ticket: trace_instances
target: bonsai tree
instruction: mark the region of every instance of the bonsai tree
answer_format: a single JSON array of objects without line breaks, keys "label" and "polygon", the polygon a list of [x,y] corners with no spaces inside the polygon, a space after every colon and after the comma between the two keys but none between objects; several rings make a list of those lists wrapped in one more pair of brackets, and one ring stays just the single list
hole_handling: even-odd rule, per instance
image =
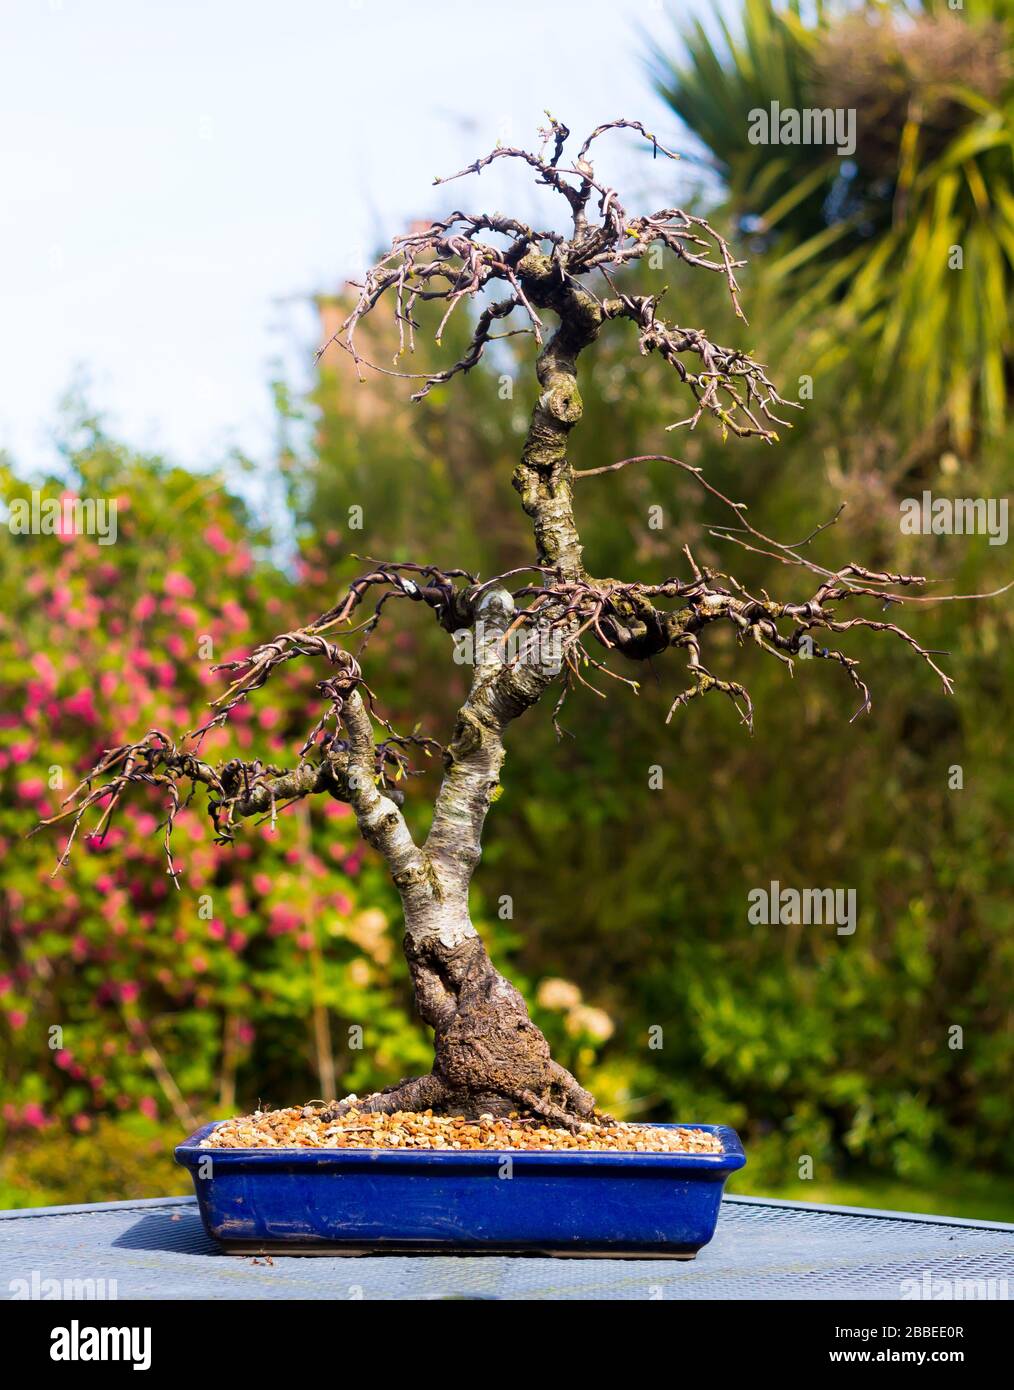
[{"label": "bonsai tree", "polygon": [[[733,513],[713,534],[779,561],[808,583],[791,602],[753,594],[734,578],[699,564],[685,546],[683,573],[644,583],[597,577],[586,568],[573,503],[574,481],[646,461],[635,457],[581,473],[573,468],[569,439],[582,414],[577,362],[606,329],[630,333],[641,354],[656,353],[671,367],[690,408],[682,427],[711,418],[723,433],[775,441],[786,405],[757,360],[663,316],[657,296],[624,292],[622,271],[659,244],[686,265],[723,276],[740,319],[736,271],[742,264],[706,220],[676,207],[634,216],[595,174],[592,146],[610,130],[625,128],[670,156],[638,121],[617,120],[594,129],[572,158],[565,157],[570,131],[551,116],[539,152],[500,146],[453,177],[478,173],[496,160],[519,161],[566,206],[567,231],[533,228],[511,215],[457,212],[401,237],[366,275],[353,308],[332,341],[362,367],[417,381],[414,400],[476,366],[502,323],[516,314],[535,341],[534,367],[540,390],[512,481],[533,530],[531,565],[481,581],[465,571],[414,563],[374,563],[329,609],[303,628],[278,634],[241,661],[225,663],[233,681],[213,705],[209,721],[177,742],[158,728],[107,752],[47,824],[70,822],[61,865],[90,810],[99,814],[91,834],[102,837],[123,797],[135,783],[155,786],[166,795],[165,850],[175,880],[171,840],[176,814],[202,786],[218,841],[230,842],[244,818],[268,816],[302,798],[320,794],[350,804],[364,840],[383,858],[404,907],[405,950],[419,1016],[434,1031],[433,1069],[353,1103],[367,1112],[426,1109],[471,1117],[520,1111],[572,1129],[596,1117],[594,1098],[554,1057],[518,991],[495,967],[469,916],[469,891],[513,724],[555,690],[554,723],[568,694],[594,671],[637,686],[607,664],[613,654],[639,663],[671,651],[686,665],[668,714],[713,691],[730,698],[748,728],[754,712],[745,686],[710,669],[704,655],[709,632],[724,623],[792,669],[795,656],[808,655],[839,666],[861,696],[856,716],[870,710],[870,695],[854,659],[814,638],[864,628],[892,634],[910,646],[951,690],[932,653],[895,623],[853,611],[869,599],[883,609],[909,601],[923,577],[872,571],[854,563],[831,572],[809,557],[808,546],[823,526],[799,543],[784,545],[761,532],[695,468],[669,455],[648,455],[680,469]],[[396,600],[426,605],[454,643],[470,645],[471,683],[445,746],[420,735],[399,735],[384,716],[359,664],[365,642]],[[215,766],[201,758],[202,739],[288,662],[305,658],[322,663],[321,714],[290,769],[237,759]],[[357,349],[356,329],[365,316],[388,305],[396,318],[402,352],[412,352],[418,305],[439,300],[444,324],[460,303],[481,303],[466,353],[441,371],[423,375],[368,363]],[[404,813],[403,775],[417,750],[440,750],[444,769],[426,838],[413,835]],[[342,643],[361,633],[356,655]],[[354,1102],[331,1104],[334,1117]]]}]

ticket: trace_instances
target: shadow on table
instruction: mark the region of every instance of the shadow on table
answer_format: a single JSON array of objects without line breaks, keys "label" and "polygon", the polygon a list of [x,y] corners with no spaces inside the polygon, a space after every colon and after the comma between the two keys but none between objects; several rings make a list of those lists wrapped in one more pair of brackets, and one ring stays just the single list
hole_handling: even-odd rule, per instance
[{"label": "shadow on table", "polygon": [[113,1240],[112,1245],[120,1248],[218,1256],[222,1254],[220,1247],[207,1233],[196,1211],[170,1211],[147,1214]]}]

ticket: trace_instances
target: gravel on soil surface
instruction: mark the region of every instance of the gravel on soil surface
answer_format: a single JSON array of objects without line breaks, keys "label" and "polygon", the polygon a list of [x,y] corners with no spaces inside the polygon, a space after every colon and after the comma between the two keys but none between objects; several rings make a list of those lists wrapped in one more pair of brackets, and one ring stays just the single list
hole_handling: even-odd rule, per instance
[{"label": "gravel on soil surface", "polygon": [[664,1129],[654,1126],[619,1122],[583,1124],[576,1133],[516,1115],[496,1119],[487,1115],[475,1120],[406,1111],[387,1115],[363,1113],[353,1108],[339,1119],[322,1121],[313,1105],[260,1112],[224,1121],[201,1143],[204,1148],[244,1148],[277,1147],[466,1150],[569,1150],[702,1153],[723,1153],[721,1141],[714,1135],[695,1128]]}]

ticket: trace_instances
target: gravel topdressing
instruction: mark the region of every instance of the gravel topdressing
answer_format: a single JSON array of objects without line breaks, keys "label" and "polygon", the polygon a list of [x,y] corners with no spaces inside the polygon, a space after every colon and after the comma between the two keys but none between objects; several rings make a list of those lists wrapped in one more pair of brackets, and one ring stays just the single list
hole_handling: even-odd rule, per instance
[{"label": "gravel topdressing", "polygon": [[577,1134],[514,1115],[507,1118],[481,1117],[477,1120],[435,1115],[431,1112],[399,1112],[389,1115],[366,1114],[353,1109],[339,1119],[323,1122],[318,1111],[309,1106],[261,1112],[224,1121],[200,1144],[204,1148],[254,1148],[271,1147],[421,1149],[444,1150],[565,1150],[708,1153],[722,1154],[722,1143],[715,1135],[691,1128],[663,1129],[655,1126],[626,1123],[583,1124]]}]

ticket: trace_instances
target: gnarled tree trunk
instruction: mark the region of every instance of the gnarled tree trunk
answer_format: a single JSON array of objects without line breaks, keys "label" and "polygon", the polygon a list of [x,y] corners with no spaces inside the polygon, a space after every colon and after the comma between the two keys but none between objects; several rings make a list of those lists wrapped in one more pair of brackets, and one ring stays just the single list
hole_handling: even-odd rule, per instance
[{"label": "gnarled tree trunk", "polygon": [[[491,589],[477,602],[473,635],[474,673],[469,696],[459,711],[428,839],[414,855],[394,833],[401,813],[388,817],[394,859],[380,838],[371,841],[387,855],[405,910],[405,947],[420,1015],[435,1031],[433,1072],[356,1102],[359,1108],[378,1110],[429,1108],[469,1116],[527,1110],[570,1128],[592,1117],[595,1099],[551,1056],[548,1042],[530,1018],[521,993],[495,969],[469,917],[469,883],[481,855],[481,834],[505,755],[504,734],[509,724],[536,703],[560,671],[559,648],[546,626],[536,623],[523,659],[513,660],[505,637],[515,616],[513,599],[505,589]],[[541,391],[513,483],[533,524],[539,563],[565,581],[583,579],[582,551],[572,508],[572,467],[567,455],[568,435],[583,413],[575,372],[578,354],[597,337],[606,312],[598,300],[578,286],[563,283],[551,258],[534,249],[517,266],[530,301],[557,314],[560,325],[539,356],[537,370]],[[380,797],[371,783],[366,798]],[[368,840],[360,807],[353,801]]]},{"label": "gnarled tree trunk", "polygon": [[[553,645],[546,640],[544,661],[538,643],[529,643],[525,662],[512,662],[505,638],[514,614],[512,598],[504,589],[484,594],[473,633],[474,671],[470,694],[459,712],[430,832],[421,849],[413,843],[398,808],[377,790],[371,777],[351,777],[351,799],[365,837],[386,856],[406,914],[404,946],[420,1016],[434,1031],[433,1071],[355,1102],[357,1108],[375,1112],[423,1108],[471,1117],[529,1110],[550,1121],[571,1127],[593,1116],[594,1098],[552,1059],[546,1038],[531,1020],[521,994],[494,967],[469,915],[469,885],[481,855],[481,834],[504,759],[503,735],[508,723],[535,702],[558,670],[552,659]],[[373,757],[368,718],[355,693],[344,711],[355,757]],[[352,1103],[338,1103],[330,1113],[342,1114]]]}]

